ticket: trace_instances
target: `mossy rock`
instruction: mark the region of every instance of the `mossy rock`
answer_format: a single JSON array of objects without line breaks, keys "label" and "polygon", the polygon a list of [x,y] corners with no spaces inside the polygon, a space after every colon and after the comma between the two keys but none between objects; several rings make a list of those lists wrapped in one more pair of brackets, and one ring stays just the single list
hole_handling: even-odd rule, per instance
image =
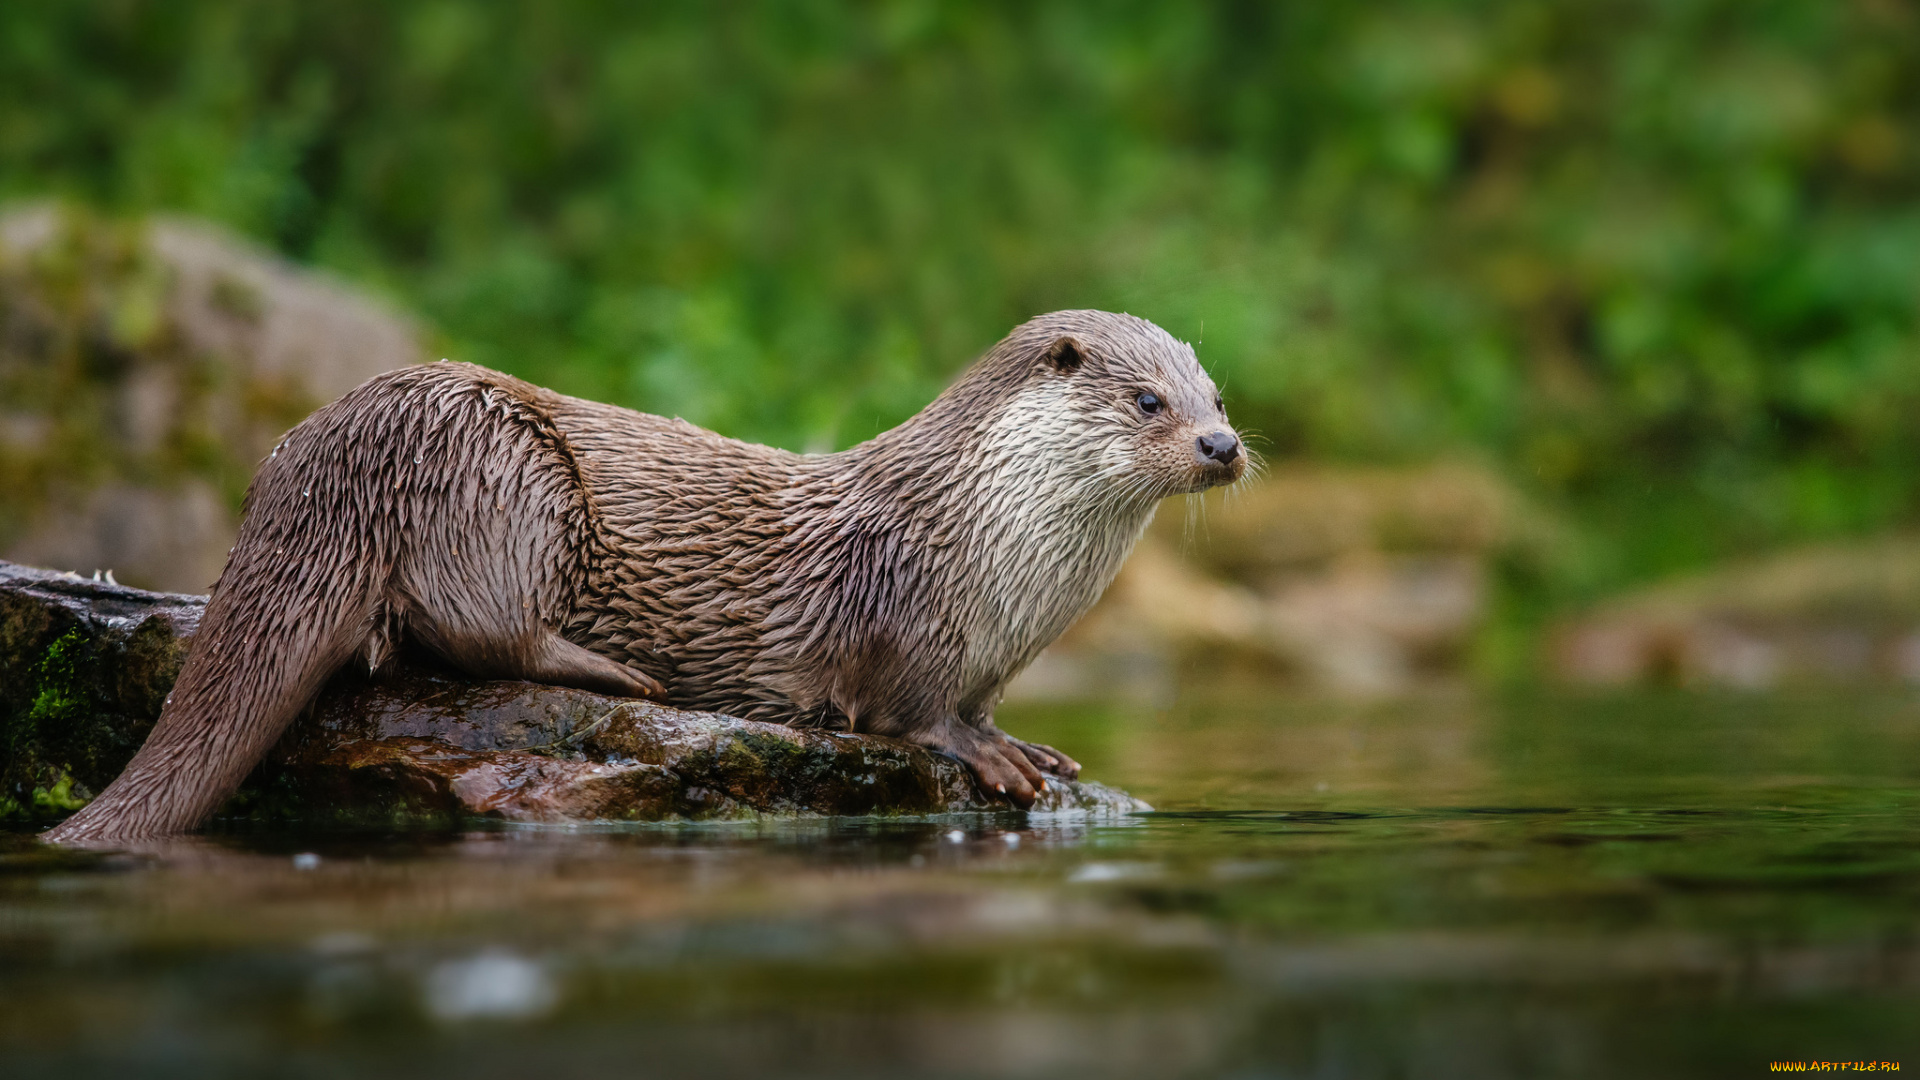
[{"label": "mossy rock", "polygon": [[77,809],[116,776],[148,734],[185,658],[188,639],[198,624],[205,598],[148,592],[0,563],[0,810],[0,814],[16,817]]}]

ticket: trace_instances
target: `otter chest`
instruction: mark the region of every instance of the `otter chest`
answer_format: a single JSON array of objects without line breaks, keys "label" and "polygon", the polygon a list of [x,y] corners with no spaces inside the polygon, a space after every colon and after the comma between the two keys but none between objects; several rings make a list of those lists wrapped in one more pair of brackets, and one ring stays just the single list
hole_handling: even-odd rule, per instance
[{"label": "otter chest", "polygon": [[1098,601],[1151,518],[1151,508],[1137,517],[1091,523],[1081,516],[1038,513],[983,545],[967,595],[970,602],[958,620],[965,642],[961,673],[963,698],[995,693]]}]

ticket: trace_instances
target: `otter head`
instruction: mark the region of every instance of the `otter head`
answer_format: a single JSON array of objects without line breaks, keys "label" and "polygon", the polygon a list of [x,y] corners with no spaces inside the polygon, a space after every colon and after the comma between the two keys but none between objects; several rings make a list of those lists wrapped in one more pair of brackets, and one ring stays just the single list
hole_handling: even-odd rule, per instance
[{"label": "otter head", "polygon": [[[1082,476],[1130,500],[1155,501],[1166,496],[1195,493],[1239,480],[1248,466],[1248,454],[1227,417],[1219,390],[1198,362],[1192,348],[1148,320],[1100,311],[1065,311],[1039,317],[1019,327],[995,352],[1006,377],[1017,386],[1006,418],[1023,420],[1035,452],[1064,456],[1078,463]],[[1045,405],[1045,409],[1022,409],[1028,402]]]}]

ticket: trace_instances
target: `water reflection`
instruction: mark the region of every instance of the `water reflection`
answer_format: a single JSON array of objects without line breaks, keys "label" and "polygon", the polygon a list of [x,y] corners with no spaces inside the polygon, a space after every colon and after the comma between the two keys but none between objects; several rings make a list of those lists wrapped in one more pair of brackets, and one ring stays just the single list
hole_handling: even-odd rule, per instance
[{"label": "water reflection", "polygon": [[514,1075],[534,1071],[727,1075],[1497,1076],[1748,1075],[1781,1058],[1920,1060],[1911,1018],[1920,999],[1920,710],[1906,697],[1472,699],[1387,703],[1188,697],[1166,711],[1091,706],[1008,715],[1012,731],[1076,750],[1096,776],[1129,786],[1164,809],[1120,824],[1008,816],[389,834],[235,833],[112,855],[47,852],[15,836],[0,859],[0,1050],[11,1068],[67,1074]]}]

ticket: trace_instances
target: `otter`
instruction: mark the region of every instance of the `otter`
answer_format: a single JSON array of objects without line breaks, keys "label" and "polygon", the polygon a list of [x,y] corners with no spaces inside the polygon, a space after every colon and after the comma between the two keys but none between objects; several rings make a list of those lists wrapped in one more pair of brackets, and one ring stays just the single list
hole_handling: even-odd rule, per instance
[{"label": "otter", "polygon": [[684,422],[560,395],[482,367],[446,361],[383,373],[315,412],[286,435],[259,468],[246,495],[243,523],[180,676],[144,746],[99,797],[46,835],[55,842],[125,841],[195,829],[231,794],[334,673],[355,658],[377,671],[404,637],[478,678],[531,680],[750,718],[899,737],[963,761],[983,790],[1028,807],[1049,775],[1073,777],[1080,767],[1060,751],[1010,737],[993,723],[1006,684],[1100,597],[1162,500],[1241,478],[1249,459],[1193,349],[1144,318],[1096,311],[1061,311],[1019,325],[920,413],[869,441],[835,454],[799,454],[729,439]]}]

